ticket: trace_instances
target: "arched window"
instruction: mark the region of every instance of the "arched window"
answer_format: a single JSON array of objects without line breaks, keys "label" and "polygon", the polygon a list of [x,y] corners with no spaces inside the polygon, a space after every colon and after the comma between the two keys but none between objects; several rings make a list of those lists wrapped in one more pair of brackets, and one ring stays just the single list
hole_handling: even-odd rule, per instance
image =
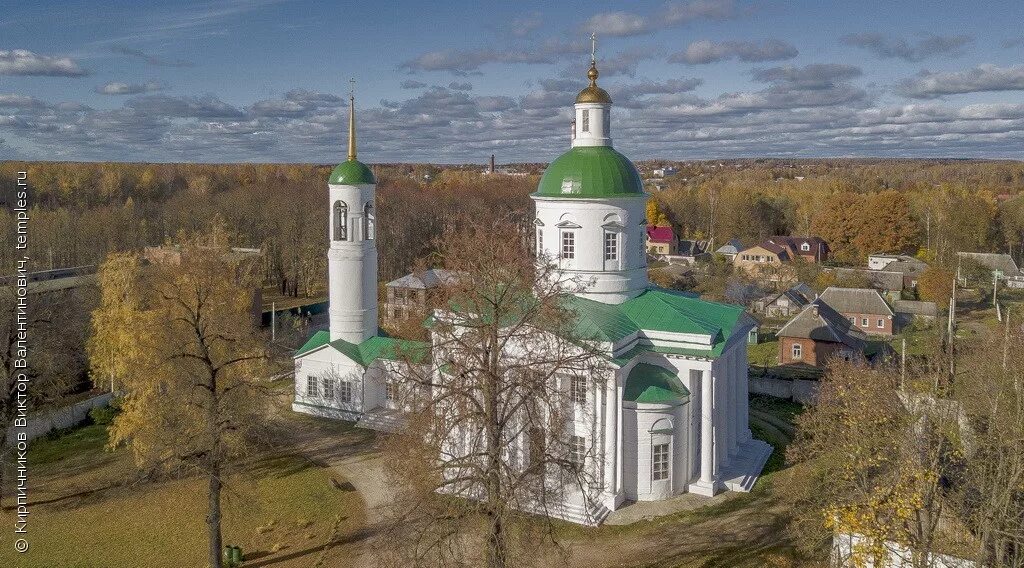
[{"label": "arched window", "polygon": [[370,240],[375,239],[375,223],[373,207],[371,203],[367,203],[364,208],[364,231],[365,239]]},{"label": "arched window", "polygon": [[338,241],[343,241],[347,240],[347,225],[348,209],[346,204],[343,201],[339,200],[335,202],[333,209],[333,240]]}]

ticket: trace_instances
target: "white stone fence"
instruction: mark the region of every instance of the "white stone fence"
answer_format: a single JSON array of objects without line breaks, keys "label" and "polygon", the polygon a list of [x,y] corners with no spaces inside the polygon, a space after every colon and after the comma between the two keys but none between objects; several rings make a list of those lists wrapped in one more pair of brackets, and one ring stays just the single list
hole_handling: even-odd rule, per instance
[{"label": "white stone fence", "polygon": [[[892,542],[885,542],[886,556],[877,563],[872,558],[864,558],[862,554],[857,554],[858,558],[853,558],[855,550],[859,547],[864,546],[867,542],[863,536],[856,534],[835,534],[833,540],[831,565],[838,568],[854,567],[863,568],[914,568],[913,553],[908,547]],[[974,562],[948,555],[938,554],[930,554],[927,565],[934,568],[972,568],[976,566]]]},{"label": "white stone fence", "polygon": [[814,380],[796,379],[761,378],[750,375],[748,383],[748,391],[753,394],[761,394],[782,399],[791,400],[803,404],[813,404],[819,388],[819,382]]},{"label": "white stone fence", "polygon": [[[26,430],[30,441],[44,435],[53,430],[72,427],[84,421],[88,415],[89,411],[94,408],[107,405],[113,397],[113,393],[107,392],[79,402],[70,406],[29,414]],[[8,443],[14,442],[18,431],[23,429],[14,428],[13,424],[6,433],[6,438]]]}]

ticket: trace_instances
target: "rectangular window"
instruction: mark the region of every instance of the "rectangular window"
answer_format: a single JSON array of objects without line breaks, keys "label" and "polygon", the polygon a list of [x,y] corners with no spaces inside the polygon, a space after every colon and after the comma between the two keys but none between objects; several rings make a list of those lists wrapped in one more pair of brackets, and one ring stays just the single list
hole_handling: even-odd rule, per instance
[{"label": "rectangular window", "polygon": [[339,393],[338,398],[341,402],[348,403],[352,402],[352,383],[348,381],[341,381],[339,384]]},{"label": "rectangular window", "polygon": [[313,375],[308,375],[306,383],[306,395],[312,397],[318,396],[318,378]]},{"label": "rectangular window", "polygon": [[862,318],[861,321],[861,326],[863,327],[867,327],[869,326],[869,322],[868,318]]},{"label": "rectangular window", "polygon": [[880,329],[885,327],[884,323],[884,319],[878,319],[877,322],[877,327],[880,328]]},{"label": "rectangular window", "polygon": [[334,382],[333,378],[329,377],[323,377],[322,380],[323,394],[324,398],[329,399],[334,399]]},{"label": "rectangular window", "polygon": [[398,397],[398,389],[396,384],[392,381],[386,381],[385,386],[385,397],[387,401],[392,402],[397,401]]},{"label": "rectangular window", "polygon": [[851,323],[851,324],[856,325],[856,319],[854,316],[850,316],[849,319]]},{"label": "rectangular window", "polygon": [[655,444],[652,450],[652,481],[668,480],[669,476],[669,443]]},{"label": "rectangular window", "polygon": [[585,108],[582,112],[582,132],[589,132],[589,110]]},{"label": "rectangular window", "polygon": [[587,397],[587,384],[586,377],[580,376],[573,376],[571,379],[570,395],[573,403],[582,405],[586,403]]},{"label": "rectangular window", "polygon": [[796,360],[802,359],[802,344],[792,344],[792,358]]},{"label": "rectangular window", "polygon": [[618,260],[618,233],[609,231],[605,232],[604,245],[604,256],[605,260]]},{"label": "rectangular window", "polygon": [[584,465],[586,453],[586,439],[581,436],[572,436],[570,442],[570,448],[569,461],[577,468],[581,469]]},{"label": "rectangular window", "polygon": [[543,251],[543,235],[542,231],[539,227],[536,232],[536,253],[538,257],[542,255]]},{"label": "rectangular window", "polygon": [[561,258],[566,259],[575,259],[575,232],[571,231],[563,231],[562,236]]}]

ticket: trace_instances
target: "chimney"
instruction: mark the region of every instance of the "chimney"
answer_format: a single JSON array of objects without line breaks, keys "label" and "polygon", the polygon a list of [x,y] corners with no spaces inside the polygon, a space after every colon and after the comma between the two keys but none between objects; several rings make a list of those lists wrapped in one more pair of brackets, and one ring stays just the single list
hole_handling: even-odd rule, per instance
[{"label": "chimney", "polygon": [[496,173],[495,172],[495,156],[493,153],[490,157],[490,165],[489,172],[492,174]]}]

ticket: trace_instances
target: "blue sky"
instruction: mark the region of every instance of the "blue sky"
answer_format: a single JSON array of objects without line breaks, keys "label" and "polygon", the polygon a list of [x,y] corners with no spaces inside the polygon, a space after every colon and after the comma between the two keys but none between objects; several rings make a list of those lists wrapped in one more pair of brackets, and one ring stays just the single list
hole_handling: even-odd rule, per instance
[{"label": "blue sky", "polygon": [[334,162],[343,156],[348,79],[355,77],[361,157],[368,161],[483,162],[494,152],[500,161],[548,161],[567,147],[571,102],[585,83],[590,31],[597,32],[600,82],[615,99],[613,134],[617,148],[633,158],[701,159],[760,156],[1024,157],[1024,2],[873,2],[702,0],[639,2],[323,2],[299,0],[176,2],[57,2],[12,0],[0,16],[0,158],[77,160]]}]

